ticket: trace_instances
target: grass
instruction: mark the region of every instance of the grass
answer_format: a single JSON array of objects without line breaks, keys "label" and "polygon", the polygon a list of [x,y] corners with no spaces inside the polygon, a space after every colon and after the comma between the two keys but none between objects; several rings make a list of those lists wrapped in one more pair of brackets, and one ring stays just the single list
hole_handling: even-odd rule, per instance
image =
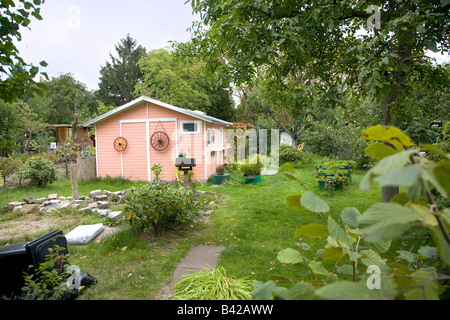
[{"label": "grass", "polygon": [[[164,236],[157,238],[150,232],[140,235],[133,232],[128,226],[124,226],[122,231],[98,241],[94,241],[84,246],[69,246],[70,260],[99,281],[98,283],[86,289],[79,299],[87,300],[140,299],[160,299],[164,293],[164,287],[171,282],[173,273],[177,265],[193,246],[202,245],[219,245],[227,248],[220,255],[219,266],[224,268],[231,279],[245,278],[266,281],[273,276],[282,276],[300,280],[306,276],[306,270],[300,267],[283,265],[277,259],[278,252],[288,247],[298,248],[293,237],[294,230],[301,225],[312,223],[326,223],[321,216],[308,211],[296,212],[289,208],[284,202],[285,197],[290,194],[304,192],[298,182],[289,179],[283,175],[263,176],[262,183],[244,185],[240,174],[232,174],[230,181],[220,186],[213,186],[210,182],[202,185],[197,184],[197,188],[217,195],[207,195],[210,200],[215,200],[214,212],[210,217],[210,222],[190,224],[167,232]],[[313,191],[328,203],[331,209],[330,213],[335,219],[339,219],[340,213],[345,207],[355,207],[362,213],[372,204],[381,201],[381,191],[376,187],[366,194],[359,190],[359,183],[363,176],[364,172],[352,172],[352,183],[330,196],[319,190],[315,181],[315,164],[305,164],[296,166],[297,174],[309,190]],[[53,193],[69,195],[70,181],[59,181],[43,190],[25,188],[0,191],[0,206],[27,195],[44,196]],[[112,180],[95,180],[90,183],[79,183],[80,194],[96,189],[103,189],[119,190],[130,186],[130,182]]]}]

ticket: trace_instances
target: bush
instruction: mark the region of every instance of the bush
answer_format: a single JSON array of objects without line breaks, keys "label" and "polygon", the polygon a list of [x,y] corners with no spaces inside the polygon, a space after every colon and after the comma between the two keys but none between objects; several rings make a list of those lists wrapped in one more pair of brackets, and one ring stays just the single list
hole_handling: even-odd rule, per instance
[{"label": "bush", "polygon": [[291,145],[285,144],[281,144],[279,147],[279,160],[280,164],[283,164],[289,162],[294,163],[300,161],[302,158],[302,153],[303,151],[298,150],[298,149]]},{"label": "bush", "polygon": [[224,175],[225,171],[225,167],[220,165],[218,166],[217,166],[216,170],[216,174],[219,175]]},{"label": "bush", "polygon": [[125,219],[137,232],[143,232],[152,226],[157,236],[161,235],[164,228],[183,223],[189,221],[198,214],[204,202],[197,199],[192,190],[187,190],[183,188],[179,188],[172,184],[165,182],[152,182],[148,183],[142,183],[132,187],[130,191],[121,201],[127,205],[125,209],[126,215]]},{"label": "bush", "polygon": [[257,176],[261,174],[261,170],[264,166],[262,156],[258,154],[254,155],[249,159],[246,159],[244,164],[239,165],[239,169],[244,175],[248,177]]},{"label": "bush", "polygon": [[30,179],[30,184],[34,186],[40,187],[44,187],[56,181],[56,169],[53,163],[50,162],[39,156],[35,156],[28,159],[25,164],[20,171],[19,176],[24,179]]}]

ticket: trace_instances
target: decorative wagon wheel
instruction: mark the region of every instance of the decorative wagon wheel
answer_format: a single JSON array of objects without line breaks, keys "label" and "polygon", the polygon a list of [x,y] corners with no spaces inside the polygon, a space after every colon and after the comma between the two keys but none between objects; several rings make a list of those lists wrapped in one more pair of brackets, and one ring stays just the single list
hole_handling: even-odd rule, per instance
[{"label": "decorative wagon wheel", "polygon": [[151,144],[154,149],[158,151],[164,151],[169,145],[170,140],[168,135],[165,132],[161,131],[155,131],[151,137]]},{"label": "decorative wagon wheel", "polygon": [[127,145],[127,140],[123,137],[117,137],[114,141],[114,147],[116,151],[120,151],[120,152],[125,150],[126,149],[128,144]]}]

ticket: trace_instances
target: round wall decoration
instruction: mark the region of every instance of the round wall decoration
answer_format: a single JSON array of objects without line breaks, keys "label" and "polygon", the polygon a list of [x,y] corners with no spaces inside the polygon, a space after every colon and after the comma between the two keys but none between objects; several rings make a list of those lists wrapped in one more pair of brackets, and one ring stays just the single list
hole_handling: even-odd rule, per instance
[{"label": "round wall decoration", "polygon": [[165,132],[161,131],[157,131],[153,133],[151,137],[151,141],[150,141],[153,148],[158,151],[162,151],[166,149],[169,145],[170,140],[168,135]]},{"label": "round wall decoration", "polygon": [[127,140],[123,137],[117,137],[114,141],[114,147],[116,151],[124,151],[127,147]]}]

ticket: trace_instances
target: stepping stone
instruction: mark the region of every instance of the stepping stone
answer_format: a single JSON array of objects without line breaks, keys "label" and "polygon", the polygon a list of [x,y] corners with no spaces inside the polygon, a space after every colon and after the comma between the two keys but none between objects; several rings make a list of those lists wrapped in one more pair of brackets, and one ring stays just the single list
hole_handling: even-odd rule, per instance
[{"label": "stepping stone", "polygon": [[191,249],[187,256],[180,262],[177,268],[174,273],[172,282],[165,288],[165,298],[169,298],[172,293],[173,287],[176,282],[180,280],[182,276],[194,272],[202,271],[205,267],[213,269],[216,265],[219,257],[220,252],[224,250],[226,247],[216,246],[198,246]]},{"label": "stepping stone", "polygon": [[90,197],[93,198],[97,196],[103,195],[103,194],[102,190],[95,190],[90,192]]},{"label": "stepping stone", "polygon": [[122,211],[112,211],[108,213],[108,218],[113,221],[116,221],[122,218]]},{"label": "stepping stone", "polygon": [[49,199],[47,200],[57,200],[58,199],[58,195],[56,194],[49,194],[47,198]]}]

